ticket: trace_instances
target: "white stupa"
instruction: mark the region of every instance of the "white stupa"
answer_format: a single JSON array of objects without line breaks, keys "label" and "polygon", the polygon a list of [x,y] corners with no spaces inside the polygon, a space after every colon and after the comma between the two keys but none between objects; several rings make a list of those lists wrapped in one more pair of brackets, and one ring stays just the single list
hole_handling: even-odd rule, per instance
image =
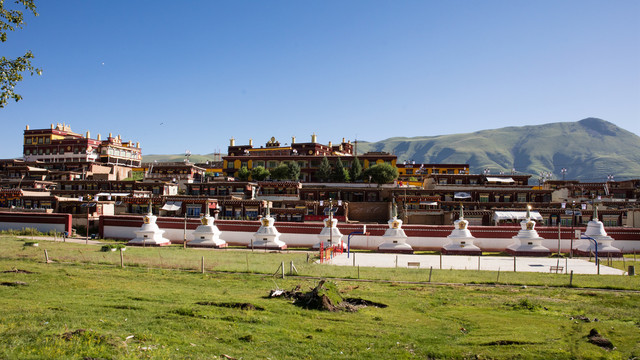
[{"label": "white stupa", "polygon": [[228,246],[227,242],[219,238],[221,233],[221,232],[214,223],[214,218],[207,213],[202,213],[200,220],[201,223],[192,234],[193,239],[186,244],[189,247],[223,248]]},{"label": "white stupa", "polygon": [[[604,224],[598,219],[598,215],[597,206],[594,206],[594,212],[592,220],[588,222],[586,231],[585,231],[584,236],[594,239],[597,243],[597,249],[599,256],[609,256],[618,257],[622,256],[621,250],[611,245],[614,240],[612,237],[608,236],[604,228]],[[578,245],[573,252],[581,256],[587,256],[591,253],[595,254],[596,250],[595,244],[590,239],[585,239],[582,243]]]},{"label": "white stupa", "polygon": [[378,246],[378,251],[388,253],[406,253],[413,254],[413,249],[410,245],[406,243],[407,236],[402,228],[403,221],[397,218],[397,208],[394,198],[392,212],[392,217],[388,222],[389,227],[383,236],[383,243]]},{"label": "white stupa", "polygon": [[482,255],[482,251],[478,246],[474,245],[474,238],[471,234],[468,228],[468,221],[464,219],[464,206],[461,204],[460,211],[460,218],[454,222],[454,229],[447,238],[452,241],[445,245],[441,249],[442,254],[462,255]]},{"label": "white stupa", "polygon": [[320,242],[314,245],[312,249],[319,249],[321,243],[325,249],[331,246],[340,246],[344,249],[346,248],[346,244],[342,240],[343,235],[340,231],[337,226],[338,220],[334,218],[330,214],[329,218],[324,219],[324,226],[318,236]]},{"label": "white stupa", "polygon": [[527,205],[527,218],[520,222],[521,226],[521,229],[516,236],[512,236],[515,242],[506,248],[506,252],[512,255],[523,256],[548,256],[552,253],[549,249],[541,245],[541,243],[544,238],[540,237],[535,229],[536,222],[531,219],[530,211],[531,207]]},{"label": "white stupa", "polygon": [[267,213],[265,217],[261,219],[261,225],[257,232],[253,236],[252,244],[247,245],[250,249],[253,245],[253,248],[285,250],[287,248],[287,244],[279,239],[280,234],[274,225],[275,219],[270,214],[269,207],[267,207]]},{"label": "white stupa", "polygon": [[156,223],[157,217],[152,212],[152,206],[150,201],[149,208],[149,213],[143,217],[143,224],[139,230],[134,231],[136,237],[128,242],[128,245],[137,246],[166,246],[171,244],[170,240],[163,237],[165,231],[160,229]]}]

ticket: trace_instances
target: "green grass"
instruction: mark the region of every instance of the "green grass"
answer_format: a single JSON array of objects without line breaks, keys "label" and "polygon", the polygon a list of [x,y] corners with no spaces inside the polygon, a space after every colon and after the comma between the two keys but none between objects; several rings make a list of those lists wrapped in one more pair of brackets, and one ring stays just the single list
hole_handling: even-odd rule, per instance
[{"label": "green grass", "polygon": [[[470,358],[603,358],[626,359],[640,356],[640,292],[585,290],[553,286],[553,279],[562,279],[559,284],[566,282],[566,276],[553,274],[503,273],[500,278],[513,276],[512,283],[551,283],[543,287],[439,285],[424,283],[404,283],[400,281],[424,280],[428,271],[413,269],[360,269],[361,278],[393,280],[389,282],[336,281],[344,295],[387,304],[387,308],[365,308],[356,313],[330,313],[296,307],[286,300],[265,298],[277,286],[288,290],[300,284],[306,291],[318,280],[291,276],[284,280],[271,276],[281,262],[292,261],[304,275],[354,277],[354,269],[306,263],[306,253],[272,253],[240,251],[212,251],[178,248],[128,248],[123,254],[127,260],[125,269],[119,268],[119,252],[101,252],[99,246],[40,242],[40,248],[25,247],[22,239],[0,237],[0,271],[19,269],[32,273],[0,272],[0,283],[23,282],[27,285],[0,286],[0,359],[58,359],[221,358],[225,354],[233,358],[310,359],[340,358],[351,359]],[[594,287],[604,287],[623,278],[618,286],[638,290],[639,277],[585,275],[573,280]],[[442,282],[462,282],[485,273],[495,280],[495,272],[441,270],[432,274]],[[617,349],[608,352],[587,342],[586,336],[592,327],[611,340]],[[213,305],[228,302],[249,303],[265,310],[249,310]],[[202,255],[205,259],[207,274],[199,273]],[[44,264],[45,247],[53,263]]]}]

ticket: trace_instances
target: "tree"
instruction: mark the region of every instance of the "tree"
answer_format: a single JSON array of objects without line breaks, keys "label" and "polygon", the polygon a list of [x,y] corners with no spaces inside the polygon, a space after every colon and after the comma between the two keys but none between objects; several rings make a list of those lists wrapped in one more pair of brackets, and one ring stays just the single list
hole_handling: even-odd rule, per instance
[{"label": "tree", "polygon": [[238,170],[237,177],[237,178],[242,181],[246,181],[250,178],[249,177],[251,174],[247,167],[242,167],[242,168]]},{"label": "tree", "polygon": [[[23,80],[23,73],[28,71],[32,75],[36,74],[41,75],[42,71],[32,66],[31,61],[34,57],[32,51],[27,51],[24,56],[21,56],[14,59],[8,59],[4,56],[0,57],[0,108],[4,108],[9,99],[14,99],[16,102],[22,99],[21,95],[14,92],[14,89],[18,82]],[[5,42],[7,39],[7,31],[14,31],[17,29],[22,28],[25,23],[22,11],[5,9],[4,0],[0,0],[0,42]],[[15,4],[21,4],[36,16],[38,16],[34,2],[36,0],[15,0]]]},{"label": "tree", "polygon": [[392,182],[393,181],[398,178],[398,169],[387,163],[380,164],[374,165],[368,168],[364,172],[364,177],[370,177],[372,181],[380,185]]},{"label": "tree", "polygon": [[316,173],[316,177],[322,181],[327,181],[330,179],[331,175],[331,167],[328,160],[326,156],[322,158],[322,160],[320,165]]},{"label": "tree", "polygon": [[251,176],[253,180],[258,181],[262,181],[266,179],[266,178],[270,176],[270,171],[261,166],[257,166],[251,170]]},{"label": "tree", "polygon": [[351,181],[355,182],[362,179],[362,167],[359,160],[357,156],[355,156],[350,171],[350,177]]},{"label": "tree", "polygon": [[349,178],[349,174],[347,169],[345,169],[342,162],[340,158],[338,157],[332,172],[332,176],[331,176],[334,182],[348,182]]},{"label": "tree", "polygon": [[294,181],[298,181],[298,180],[300,176],[301,170],[299,166],[296,161],[291,161],[288,165],[289,174],[289,178]]},{"label": "tree", "polygon": [[275,180],[284,180],[289,178],[289,168],[286,164],[282,164],[270,171],[271,174],[270,177]]}]

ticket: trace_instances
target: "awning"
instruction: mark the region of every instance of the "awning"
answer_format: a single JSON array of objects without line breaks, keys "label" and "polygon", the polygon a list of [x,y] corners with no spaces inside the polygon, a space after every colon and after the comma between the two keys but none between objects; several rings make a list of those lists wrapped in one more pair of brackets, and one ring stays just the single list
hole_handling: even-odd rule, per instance
[{"label": "awning", "polygon": [[439,204],[436,202],[421,202],[418,204],[423,205],[425,205],[434,206]]},{"label": "awning", "polygon": [[95,200],[98,201],[99,199],[99,197],[105,197],[108,199],[106,200],[111,200],[113,196],[114,197],[124,197],[129,196],[132,194],[130,193],[112,193],[102,192],[95,195]]},{"label": "awning", "polygon": [[487,181],[490,182],[509,183],[515,183],[515,182],[512,178],[492,177],[486,177]]},{"label": "awning", "polygon": [[473,197],[468,193],[464,192],[463,192],[457,192],[454,194],[454,198],[457,199],[469,199]]},{"label": "awning", "polygon": [[176,211],[181,209],[182,203],[181,201],[167,201],[163,207],[161,208],[162,210],[171,211]]},{"label": "awning", "polygon": [[[521,220],[526,219],[526,211],[495,211],[493,217],[493,221],[510,220]],[[532,220],[539,220],[539,221],[543,220],[542,216],[536,211],[531,211],[530,213]]]}]

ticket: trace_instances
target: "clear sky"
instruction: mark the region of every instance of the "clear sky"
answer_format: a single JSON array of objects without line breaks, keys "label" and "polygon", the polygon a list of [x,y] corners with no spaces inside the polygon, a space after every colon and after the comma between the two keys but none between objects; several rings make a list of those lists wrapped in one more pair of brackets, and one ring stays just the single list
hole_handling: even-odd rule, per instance
[{"label": "clear sky", "polygon": [[123,140],[141,141],[143,154],[211,153],[218,150],[225,152],[232,136],[241,144],[264,144],[272,135],[285,144],[295,135],[298,142],[307,142],[314,131],[322,144],[343,138],[376,141],[395,136],[430,136],[504,127],[580,120],[587,117],[599,117],[640,135],[640,0],[432,1],[325,0],[321,1],[105,0],[36,0],[40,17],[28,16],[26,28],[9,34],[7,43],[0,43],[0,55],[15,57],[30,49],[35,53],[34,65],[43,69],[43,75],[28,78],[16,88],[25,99],[0,110],[0,159],[21,156],[23,129],[48,128],[51,123],[67,123],[78,133],[122,134]]}]

